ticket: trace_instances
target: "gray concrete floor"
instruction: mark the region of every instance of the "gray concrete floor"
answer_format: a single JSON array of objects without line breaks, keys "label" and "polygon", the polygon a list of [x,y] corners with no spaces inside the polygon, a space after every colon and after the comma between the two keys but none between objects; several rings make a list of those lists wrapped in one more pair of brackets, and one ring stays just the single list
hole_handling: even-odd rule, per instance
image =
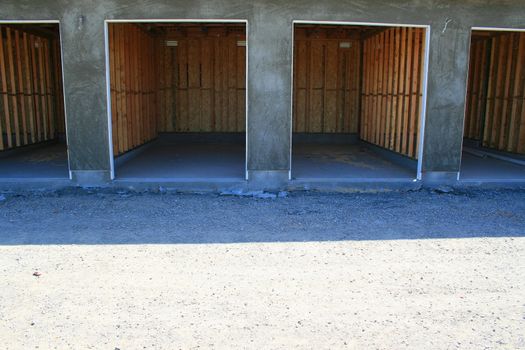
[{"label": "gray concrete floor", "polygon": [[0,178],[68,178],[69,174],[67,154],[67,149],[65,144],[56,143],[54,144],[46,144],[31,146],[30,148],[17,150],[17,151],[4,157],[0,156]]},{"label": "gray concrete floor", "polygon": [[396,164],[362,144],[326,144],[298,143],[293,145],[292,164],[292,176],[297,179],[304,178],[354,178],[365,179],[376,178],[380,179],[399,178],[415,178],[417,174],[413,170]]},{"label": "gray concrete floor", "polygon": [[116,178],[173,178],[177,179],[186,178],[190,179],[209,178],[245,178],[245,147],[241,144],[219,143],[187,143],[169,144],[161,142],[154,142],[136,156],[126,161],[121,165],[116,167]]},{"label": "gray concrete floor", "polygon": [[525,166],[516,164],[506,161],[490,157],[480,157],[467,152],[463,152],[461,167],[460,178],[462,180],[521,180],[525,180]]}]

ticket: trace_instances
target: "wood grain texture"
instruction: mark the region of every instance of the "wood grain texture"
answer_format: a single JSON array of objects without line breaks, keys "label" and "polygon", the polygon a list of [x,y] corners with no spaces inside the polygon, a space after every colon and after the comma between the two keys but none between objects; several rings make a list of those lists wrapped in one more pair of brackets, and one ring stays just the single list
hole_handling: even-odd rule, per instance
[{"label": "wood grain texture", "polygon": [[293,132],[326,133],[356,133],[359,125],[359,106],[361,102],[359,97],[360,85],[360,57],[361,53],[359,37],[354,33],[343,28],[320,28],[296,27],[295,32],[294,51]]},{"label": "wood grain texture", "polygon": [[363,140],[407,156],[411,158],[417,158],[422,99],[422,85],[424,65],[425,37],[424,29],[416,28],[390,28],[367,37],[363,44],[363,78],[361,98],[361,125],[360,136]]},{"label": "wood grain texture", "polygon": [[45,141],[56,139],[60,133],[65,132],[65,117],[63,101],[60,46],[57,31],[55,36],[38,36],[33,30],[29,30],[23,25],[0,25],[0,96],[0,150],[5,150]]},{"label": "wood grain texture", "polygon": [[464,129],[464,137],[470,139],[481,141],[483,146],[506,152],[525,154],[525,42],[525,33],[514,32],[483,32],[489,35],[479,35],[474,31],[471,45]]}]

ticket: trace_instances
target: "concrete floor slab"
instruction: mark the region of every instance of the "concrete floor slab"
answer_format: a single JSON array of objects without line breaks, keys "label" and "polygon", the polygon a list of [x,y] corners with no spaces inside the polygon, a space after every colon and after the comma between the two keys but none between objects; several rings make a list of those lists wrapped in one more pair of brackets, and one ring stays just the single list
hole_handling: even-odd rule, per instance
[{"label": "concrete floor slab", "polygon": [[491,157],[480,157],[468,152],[463,152],[460,176],[460,180],[485,181],[509,181],[518,180],[525,181],[525,166],[512,163]]},{"label": "concrete floor slab", "polygon": [[121,179],[146,179],[150,178],[163,179],[204,179],[211,178],[215,179],[226,178],[245,179],[245,148],[243,144],[227,143],[165,143],[157,142],[150,145],[147,149],[116,167],[116,178]]},{"label": "concrete floor slab", "polygon": [[393,178],[400,179],[412,179],[416,178],[416,173],[412,170],[399,165],[379,154],[362,144],[327,144],[299,143],[293,145],[292,162],[292,177],[296,179],[312,178],[319,179],[372,179],[370,178],[383,179]]},{"label": "concrete floor slab", "polygon": [[4,157],[0,157],[0,178],[22,178],[26,179],[37,178],[69,178],[69,173],[67,152],[67,148],[65,144],[54,143],[56,144],[45,144],[32,146],[26,149],[21,149]]}]

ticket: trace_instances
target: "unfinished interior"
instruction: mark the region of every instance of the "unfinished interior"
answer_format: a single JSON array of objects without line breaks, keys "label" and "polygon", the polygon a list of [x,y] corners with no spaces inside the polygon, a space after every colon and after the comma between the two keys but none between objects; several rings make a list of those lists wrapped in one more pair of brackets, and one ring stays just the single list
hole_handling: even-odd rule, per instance
[{"label": "unfinished interior", "polygon": [[110,76],[112,143],[117,178],[245,178],[246,86],[246,25],[242,23],[175,23],[108,23]]},{"label": "unfinished interior", "polygon": [[69,178],[68,162],[66,141],[64,104],[62,78],[60,37],[58,24],[0,23],[0,174],[0,178]]},{"label": "unfinished interior", "polygon": [[467,180],[525,180],[525,87],[525,33],[516,31],[502,31],[474,30],[472,32],[464,132],[463,154],[461,170],[461,178]]},{"label": "unfinished interior", "polygon": [[422,28],[312,24],[296,24],[294,30],[294,74],[292,175],[297,178],[416,178],[420,133],[423,87],[425,40],[425,30]]}]

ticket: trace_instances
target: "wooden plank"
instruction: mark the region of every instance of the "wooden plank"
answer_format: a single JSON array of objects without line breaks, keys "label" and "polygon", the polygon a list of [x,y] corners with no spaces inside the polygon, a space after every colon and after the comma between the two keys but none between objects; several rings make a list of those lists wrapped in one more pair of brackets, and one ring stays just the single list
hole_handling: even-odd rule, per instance
[{"label": "wooden plank", "polygon": [[404,127],[407,117],[404,113],[405,78],[406,72],[406,28],[401,28],[400,31],[399,56],[399,77],[398,82],[399,86],[398,91],[398,95],[396,96],[398,109],[397,112],[398,119],[397,124],[395,151],[402,154],[402,139],[406,137],[407,131]]},{"label": "wooden plank", "polygon": [[177,57],[176,61],[178,66],[178,77],[177,75],[178,85],[176,101],[177,113],[176,119],[178,125],[177,126],[176,130],[185,132],[189,130],[188,125],[189,127],[188,118],[189,117],[188,82],[189,77],[188,70],[188,40],[179,41],[179,45],[177,48]]},{"label": "wooden plank", "polygon": [[312,42],[310,45],[311,52],[310,53],[310,69],[309,76],[310,86],[309,99],[310,103],[309,116],[309,120],[307,132],[319,132],[322,128],[323,106],[323,102],[324,98],[323,94],[324,90],[324,49],[323,42]]},{"label": "wooden plank", "polygon": [[237,131],[244,132],[246,128],[246,67],[246,46],[238,46],[237,49],[237,114]]},{"label": "wooden plank", "polygon": [[388,112],[388,106],[389,100],[388,96],[389,92],[389,80],[388,78],[390,74],[390,64],[389,57],[390,59],[391,42],[391,38],[388,32],[386,30],[380,34],[382,38],[383,43],[383,47],[384,53],[382,58],[383,72],[383,83],[381,88],[382,92],[381,105],[381,136],[379,140],[379,145],[384,148],[386,144],[387,126],[387,121],[389,117]]},{"label": "wooden plank", "polygon": [[394,77],[393,73],[394,59],[395,33],[393,29],[389,29],[385,32],[388,36],[388,79],[385,94],[386,92],[387,97],[386,104],[386,111],[385,118],[386,118],[384,139],[383,143],[384,147],[388,148],[390,141],[392,125],[392,114],[393,92]]},{"label": "wooden plank", "polygon": [[20,107],[21,114],[22,132],[22,144],[27,146],[28,142],[27,117],[26,110],[26,100],[24,92],[23,66],[24,64],[21,46],[21,34],[19,31],[15,31],[15,42],[17,62],[17,71],[18,87],[17,96]]},{"label": "wooden plank", "polygon": [[386,99],[387,101],[386,91],[388,76],[388,62],[387,60],[388,56],[387,37],[385,32],[382,32],[379,37],[380,42],[381,52],[379,63],[379,77],[380,81],[378,82],[379,88],[378,123],[378,142],[380,146],[384,146],[385,142],[386,126]]},{"label": "wooden plank", "polygon": [[128,136],[128,150],[135,147],[136,131],[134,127],[135,121],[135,107],[132,94],[133,89],[132,76],[132,67],[133,63],[132,54],[132,49],[133,39],[129,24],[126,24],[123,28],[125,35],[125,52],[126,56],[125,61],[125,78],[126,84],[125,97],[127,104],[127,114],[128,118],[127,122]]},{"label": "wooden plank", "polygon": [[514,76],[516,80],[513,91],[512,98],[512,104],[509,125],[509,129],[508,142],[506,146],[506,151],[511,152],[516,152],[518,141],[516,137],[519,133],[520,126],[517,122],[520,114],[520,111],[523,107],[523,100],[521,97],[523,93],[524,74],[523,66],[525,63],[523,60],[525,49],[525,36],[522,32],[518,34],[517,43],[518,46],[515,58],[516,63]]},{"label": "wooden plank", "polygon": [[336,132],[337,116],[337,83],[339,74],[338,69],[338,42],[325,42],[325,67],[324,84],[323,119],[322,132],[328,133],[332,133]]},{"label": "wooden plank", "polygon": [[400,79],[399,74],[400,50],[400,28],[393,29],[394,33],[395,42],[394,47],[394,57],[393,80],[393,88],[392,92],[393,96],[392,101],[392,125],[390,141],[388,148],[394,151],[399,135],[397,135],[397,126],[399,122],[398,109],[398,102],[399,80]]},{"label": "wooden plank", "polygon": [[54,100],[56,96],[53,90],[53,83],[52,79],[50,62],[51,58],[51,54],[50,41],[45,39],[44,44],[44,62],[46,93],[48,109],[49,119],[49,138],[53,140],[56,136],[55,130],[56,126],[56,107],[54,103]]},{"label": "wooden plank", "polygon": [[416,127],[417,123],[416,119],[418,118],[418,108],[419,110],[418,101],[419,88],[421,84],[419,77],[420,77],[419,69],[420,71],[421,37],[421,31],[418,29],[412,29],[414,32],[414,38],[413,49],[414,53],[413,60],[413,72],[411,93],[410,112],[409,132],[408,151],[407,155],[410,157],[414,157],[416,152],[415,151],[417,140],[416,135],[417,131]]},{"label": "wooden plank", "polygon": [[117,113],[117,103],[116,72],[116,52],[115,45],[116,47],[114,25],[109,23],[108,28],[108,43],[109,47],[110,77],[110,101],[111,99],[112,131],[113,155],[114,157],[120,153],[119,142],[119,131],[120,129],[118,124],[119,120]]},{"label": "wooden plank", "polygon": [[114,59],[113,67],[114,71],[114,99],[115,105],[116,125],[113,127],[116,128],[118,144],[117,150],[118,149],[117,155],[124,153],[127,149],[127,144],[126,109],[126,104],[124,98],[123,86],[124,62],[123,51],[122,47],[124,42],[122,26],[118,24],[112,24],[108,25],[112,28],[113,33]]},{"label": "wooden plank", "polygon": [[201,42],[200,61],[201,59],[201,80],[200,84],[201,94],[200,99],[201,111],[201,118],[200,127],[202,131],[207,132],[213,131],[213,126],[212,124],[213,120],[212,116],[213,112],[213,96],[212,91],[213,85],[212,68],[213,62],[212,60],[213,44],[212,40],[208,38],[203,38]]},{"label": "wooden plank", "polygon": [[[0,26],[0,71],[1,89],[0,94],[2,95],[3,107],[3,112],[4,118],[6,121],[9,117],[9,104],[7,92],[6,67],[5,68],[4,49],[3,28],[4,27]],[[0,150],[4,150],[5,146],[4,145],[3,133],[4,135],[3,126],[3,122],[0,116]],[[7,147],[10,147],[9,143]]]},{"label": "wooden plank", "polygon": [[379,57],[377,47],[378,37],[372,37],[370,42],[372,54],[371,69],[372,69],[371,76],[371,99],[370,122],[370,131],[369,142],[373,143],[377,143],[376,136],[376,132],[377,100],[377,66]]},{"label": "wooden plank", "polygon": [[469,69],[468,91],[467,96],[468,96],[467,105],[465,116],[465,126],[464,137],[475,139],[477,122],[479,118],[478,108],[479,106],[477,101],[480,96],[480,84],[482,68],[482,58],[483,54],[482,49],[482,42],[478,41],[479,42],[473,42],[471,46],[471,51]]},{"label": "wooden plank", "polygon": [[500,120],[500,133],[496,136],[497,140],[497,148],[500,150],[504,150],[507,144],[508,132],[508,122],[511,106],[509,103],[510,94],[512,90],[515,77],[514,72],[515,68],[514,53],[515,55],[514,48],[515,36],[513,33],[508,35],[508,45],[506,54],[507,58],[506,68],[504,78],[505,76],[505,83],[504,83],[501,97],[502,101],[502,106]]},{"label": "wooden plank", "polygon": [[24,66],[23,68],[25,73],[24,86],[24,90],[25,102],[27,106],[30,137],[30,142],[35,144],[36,140],[35,117],[35,106],[33,102],[33,92],[31,78],[32,65],[31,60],[31,56],[30,41],[28,37],[28,34],[24,32],[22,42],[23,42],[24,62]]},{"label": "wooden plank", "polygon": [[[18,109],[16,85],[15,72],[15,64],[14,60],[13,55],[14,48],[12,40],[11,30],[8,26],[6,29],[6,38],[7,52],[9,71],[9,91],[11,98],[11,104],[12,120],[10,120],[7,129],[8,133],[14,132],[15,144],[18,148],[21,145],[20,138],[19,120]],[[13,123],[12,130],[10,125],[11,121]]]},{"label": "wooden plank", "polygon": [[349,92],[349,100],[351,96],[352,104],[356,106],[353,110],[352,117],[353,122],[350,131],[353,133],[357,133],[360,127],[359,122],[359,118],[361,107],[361,98],[362,76],[361,72],[363,65],[362,53],[361,51],[362,47],[360,41],[355,40],[354,44],[355,46],[354,53],[354,57],[348,57],[352,60],[357,63],[355,67],[351,64],[353,71],[353,83]]},{"label": "wooden plank", "polygon": [[38,70],[39,94],[41,103],[42,111],[42,115],[41,121],[44,140],[49,140],[49,119],[47,102],[46,95],[45,75],[44,62],[44,50],[43,39],[38,38],[38,48],[37,52],[38,56],[38,64],[39,62]]},{"label": "wooden plank", "polygon": [[402,139],[401,153],[407,155],[409,150],[410,126],[410,120],[412,85],[412,80],[414,76],[413,55],[414,57],[413,42],[414,44],[413,35],[414,31],[408,27],[406,37],[407,35],[406,52],[406,70],[404,86],[405,90],[403,94],[403,107],[402,111],[403,119],[403,127],[404,135]]},{"label": "wooden plank", "polygon": [[496,79],[495,104],[494,110],[491,135],[489,147],[493,148],[497,148],[498,139],[501,127],[502,101],[502,93],[506,79],[505,78],[505,71],[507,62],[505,58],[506,58],[508,50],[508,36],[502,36],[498,38],[501,42],[498,54],[499,58],[498,62],[499,62],[496,75]]},{"label": "wooden plank", "polygon": [[420,52],[420,56],[418,70],[417,89],[418,87],[417,100],[418,105],[416,110],[415,121],[415,149],[414,159],[418,159],[419,154],[419,150],[421,138],[420,128],[421,124],[421,118],[423,101],[423,81],[425,66],[425,61],[426,41],[426,31],[423,29],[418,29],[421,39]]},{"label": "wooden plank", "polygon": [[238,123],[237,120],[237,93],[236,89],[237,77],[236,78],[237,70],[237,39],[233,36],[229,36],[227,41],[228,53],[228,84],[227,88],[228,98],[228,132],[236,132]]},{"label": "wooden plank", "polygon": [[499,59],[500,55],[498,54],[499,50],[500,42],[500,37],[492,38],[490,63],[489,78],[487,94],[487,104],[485,113],[485,117],[483,139],[483,146],[488,147],[490,143],[493,121],[493,116],[495,105],[495,96],[497,88],[496,89],[497,80],[496,75],[498,67]]}]

